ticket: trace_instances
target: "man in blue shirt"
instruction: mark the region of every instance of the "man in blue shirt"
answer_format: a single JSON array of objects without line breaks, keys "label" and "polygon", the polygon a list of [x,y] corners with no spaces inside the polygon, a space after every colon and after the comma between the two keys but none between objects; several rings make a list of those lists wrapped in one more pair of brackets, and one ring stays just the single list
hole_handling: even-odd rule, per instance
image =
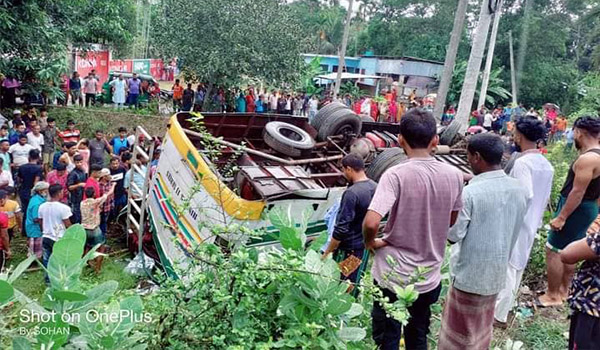
[{"label": "man in blue shirt", "polygon": [[138,78],[136,73],[133,73],[133,77],[128,80],[129,102],[129,106],[134,105],[136,109],[138,106],[138,100],[140,92],[140,88],[141,80]]},{"label": "man in blue shirt", "polygon": [[26,209],[26,217],[25,228],[28,239],[28,245],[31,251],[36,255],[38,259],[42,259],[42,238],[41,221],[38,216],[38,212],[40,205],[46,202],[46,197],[48,193],[49,183],[44,181],[40,181],[35,184],[32,190],[34,194],[30,200],[27,208]]},{"label": "man in blue shirt", "polygon": [[120,155],[121,149],[128,149],[130,145],[129,144],[127,138],[127,130],[125,127],[121,127],[117,130],[119,131],[119,136],[115,136],[110,142],[110,146],[112,146],[114,156],[115,155]]}]

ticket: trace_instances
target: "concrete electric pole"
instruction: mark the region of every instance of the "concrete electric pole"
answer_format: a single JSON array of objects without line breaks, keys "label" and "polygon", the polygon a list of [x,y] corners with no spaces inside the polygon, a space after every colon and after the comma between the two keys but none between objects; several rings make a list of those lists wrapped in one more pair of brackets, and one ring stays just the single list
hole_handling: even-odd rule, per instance
[{"label": "concrete electric pole", "polygon": [[486,62],[483,74],[481,88],[479,96],[478,106],[484,105],[486,103],[486,99],[492,65],[494,57],[495,45],[496,45],[497,35],[500,19],[502,12],[502,6],[504,1],[500,0],[497,9],[494,14],[494,21],[492,26],[492,30],[486,59]]},{"label": "concrete electric pole", "polygon": [[434,116],[439,119],[441,119],[452,79],[457,53],[457,52],[464,27],[464,23],[469,0],[459,0],[455,16],[453,28],[446,54],[444,66],[439,86],[438,88],[436,101],[434,109]]},{"label": "concrete electric pole", "polygon": [[339,52],[339,61],[335,84],[334,87],[334,94],[333,99],[336,100],[338,96],[341,85],[342,79],[342,74],[345,67],[345,57],[347,44],[348,40],[349,32],[352,13],[353,0],[349,0],[348,10],[346,20],[343,36],[341,48]]}]

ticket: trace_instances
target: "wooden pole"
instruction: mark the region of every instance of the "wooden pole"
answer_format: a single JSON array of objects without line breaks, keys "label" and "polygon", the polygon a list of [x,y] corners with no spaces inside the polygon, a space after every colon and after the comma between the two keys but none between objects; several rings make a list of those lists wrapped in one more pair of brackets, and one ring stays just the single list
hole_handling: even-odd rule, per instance
[{"label": "wooden pole", "polygon": [[494,15],[494,21],[492,27],[492,31],[488,48],[488,54],[487,52],[486,62],[482,79],[482,84],[479,97],[478,106],[485,105],[486,101],[487,93],[494,55],[495,47],[497,38],[497,34],[502,10],[503,0],[499,0],[498,7]]},{"label": "wooden pole", "polygon": [[341,85],[341,79],[343,71],[345,67],[345,56],[349,33],[351,17],[352,17],[352,12],[353,0],[349,0],[348,10],[346,20],[343,36],[341,48],[339,52],[339,60],[338,69],[335,82],[333,99],[336,100],[338,96]]},{"label": "wooden pole", "polygon": [[512,31],[509,31],[509,47],[510,57],[511,77],[512,95],[512,99],[513,107],[516,107],[518,99],[517,96],[516,75],[515,69],[513,44]]},{"label": "wooden pole", "polygon": [[437,95],[434,111],[434,116],[439,119],[441,119],[452,79],[457,53],[457,52],[464,27],[464,22],[469,0],[459,0],[455,16],[453,28],[446,54],[444,66]]}]

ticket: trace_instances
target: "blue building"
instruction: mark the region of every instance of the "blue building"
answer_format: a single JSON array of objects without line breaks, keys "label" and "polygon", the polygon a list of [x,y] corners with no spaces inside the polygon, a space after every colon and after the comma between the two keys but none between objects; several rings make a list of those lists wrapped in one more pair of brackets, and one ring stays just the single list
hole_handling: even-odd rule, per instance
[{"label": "blue building", "polygon": [[[422,97],[437,90],[437,79],[441,75],[443,68],[443,63],[435,61],[411,57],[376,56],[368,53],[359,57],[346,57],[345,61],[348,73],[357,73],[365,75],[386,77],[388,79],[379,79],[380,88],[390,87],[395,84],[400,88],[399,90],[405,96],[409,95],[411,91],[416,90],[416,95]],[[304,54],[303,57],[307,63],[316,57],[320,57],[322,69],[328,73],[337,72],[339,65],[339,56],[329,55]],[[375,94],[378,84],[377,79],[362,79],[357,82],[363,89],[370,90]]]}]

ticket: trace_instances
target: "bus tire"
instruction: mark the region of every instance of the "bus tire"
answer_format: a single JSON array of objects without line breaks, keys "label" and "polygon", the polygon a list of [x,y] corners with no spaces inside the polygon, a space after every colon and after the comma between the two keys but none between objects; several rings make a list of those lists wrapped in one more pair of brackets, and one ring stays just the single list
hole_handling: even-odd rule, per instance
[{"label": "bus tire", "polygon": [[348,107],[342,103],[334,101],[326,105],[319,110],[316,114],[311,123],[312,126],[318,131],[324,120],[325,120],[333,113],[339,110],[344,109],[348,109]]},{"label": "bus tire", "polygon": [[263,141],[273,149],[281,153],[289,156],[296,157],[308,154],[314,148],[315,142],[306,131],[294,125],[283,122],[274,121],[266,124],[263,134]]},{"label": "bus tire", "polygon": [[402,148],[388,148],[376,156],[375,158],[368,167],[366,171],[366,176],[374,181],[378,182],[385,171],[393,166],[398,164],[407,158]]},{"label": "bus tire", "polygon": [[341,109],[329,115],[322,123],[318,129],[317,139],[320,141],[326,141],[329,136],[352,134],[359,135],[362,127],[362,122],[361,118],[349,109]]}]

